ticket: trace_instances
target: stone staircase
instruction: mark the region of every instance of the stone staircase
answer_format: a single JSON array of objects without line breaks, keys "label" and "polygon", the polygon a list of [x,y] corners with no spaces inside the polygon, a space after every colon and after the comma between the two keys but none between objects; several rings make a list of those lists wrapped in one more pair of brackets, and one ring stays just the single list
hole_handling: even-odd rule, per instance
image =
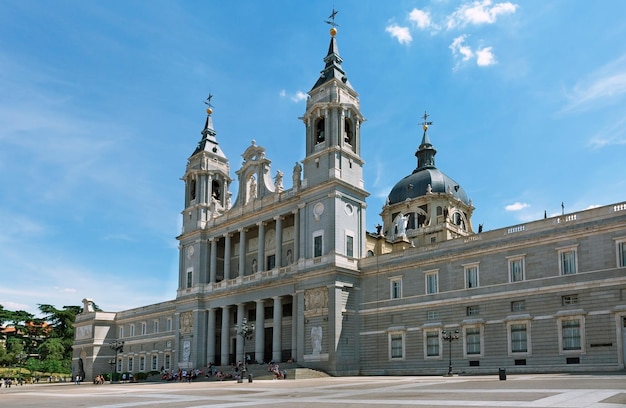
[{"label": "stone staircase", "polygon": [[[308,368],[300,367],[295,363],[280,363],[279,367],[281,371],[286,372],[286,380],[301,379],[315,378],[330,377],[327,373],[321,371]],[[246,366],[246,376],[243,380],[248,382],[248,375],[252,375],[252,380],[272,380],[274,377],[273,373],[268,372],[268,364],[251,364]],[[218,366],[217,369],[225,373],[236,374],[231,366]],[[208,381],[216,381],[215,377],[209,377]]]}]

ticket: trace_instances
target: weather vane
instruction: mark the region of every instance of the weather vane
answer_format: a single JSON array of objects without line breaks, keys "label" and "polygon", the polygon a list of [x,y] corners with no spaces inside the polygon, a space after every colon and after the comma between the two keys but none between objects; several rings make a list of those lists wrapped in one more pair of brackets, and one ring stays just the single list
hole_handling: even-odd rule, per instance
[{"label": "weather vane", "polygon": [[213,96],[210,92],[208,96],[204,102],[209,108],[211,108],[213,107],[211,103],[211,98],[212,100]]},{"label": "weather vane", "polygon": [[328,18],[331,20],[325,20],[326,23],[330,25],[334,28],[340,26],[336,23],[335,22],[335,17],[338,12],[338,11],[334,9],[334,6],[331,14]]},{"label": "weather vane", "polygon": [[431,121],[427,121],[427,118],[431,115],[428,115],[426,111],[422,117],[424,121],[422,123],[418,123],[423,126],[423,130],[425,131],[429,128],[427,127],[433,124],[433,122]]}]

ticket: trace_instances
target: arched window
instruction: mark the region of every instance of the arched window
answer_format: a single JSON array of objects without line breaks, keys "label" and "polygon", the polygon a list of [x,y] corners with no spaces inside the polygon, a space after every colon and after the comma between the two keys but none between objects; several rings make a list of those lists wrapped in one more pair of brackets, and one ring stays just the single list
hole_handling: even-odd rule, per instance
[{"label": "arched window", "polygon": [[325,140],[325,122],[324,118],[319,118],[316,123],[315,130],[315,142],[316,144],[323,143]]},{"label": "arched window", "polygon": [[189,192],[190,200],[195,200],[196,196],[196,180],[194,179],[190,179],[189,182]]},{"label": "arched window", "polygon": [[217,180],[213,180],[212,183],[212,198],[216,199],[215,200],[219,201],[221,197],[221,188],[220,184]]},{"label": "arched window", "polygon": [[344,122],[344,142],[349,145],[353,145],[354,135],[354,130],[352,125],[352,121],[350,119],[346,118]]}]

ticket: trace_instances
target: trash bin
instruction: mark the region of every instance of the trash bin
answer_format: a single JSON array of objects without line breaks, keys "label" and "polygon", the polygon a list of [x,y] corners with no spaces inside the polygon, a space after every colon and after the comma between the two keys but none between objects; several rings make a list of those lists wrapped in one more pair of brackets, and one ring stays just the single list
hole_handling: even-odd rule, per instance
[{"label": "trash bin", "polygon": [[253,382],[253,376],[252,374],[248,374],[248,382],[251,383]]},{"label": "trash bin", "polygon": [[499,368],[499,380],[506,380],[506,370],[502,368]]}]

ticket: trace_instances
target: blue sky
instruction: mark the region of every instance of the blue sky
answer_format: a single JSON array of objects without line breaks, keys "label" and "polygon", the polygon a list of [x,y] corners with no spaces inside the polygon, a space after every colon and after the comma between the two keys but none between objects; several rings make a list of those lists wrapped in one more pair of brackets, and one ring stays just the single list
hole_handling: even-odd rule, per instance
[{"label": "blue sky", "polygon": [[434,123],[428,133],[437,151],[436,166],[462,185],[476,206],[472,224],[496,229],[561,213],[562,201],[567,213],[626,200],[626,1],[532,1],[372,1],[350,0],[318,1],[23,1],[1,0],[0,11],[0,302],[6,309],[36,311],[37,304],[77,305],[87,296],[108,312],[175,298],[178,262],[177,240],[183,203],[183,176],[186,161],[200,139],[205,117],[204,98],[213,93],[214,123],[222,149],[229,158],[233,178],[252,139],[267,149],[273,172],[289,172],[304,155],[303,95],[310,90],[322,69],[329,42],[327,18],[336,7],[339,49],[347,75],[359,95],[366,122],[362,126],[365,187],[369,191],[367,229],[374,232],[384,200],[393,185],[416,167],[415,151],[421,139],[420,119],[426,110]]}]

